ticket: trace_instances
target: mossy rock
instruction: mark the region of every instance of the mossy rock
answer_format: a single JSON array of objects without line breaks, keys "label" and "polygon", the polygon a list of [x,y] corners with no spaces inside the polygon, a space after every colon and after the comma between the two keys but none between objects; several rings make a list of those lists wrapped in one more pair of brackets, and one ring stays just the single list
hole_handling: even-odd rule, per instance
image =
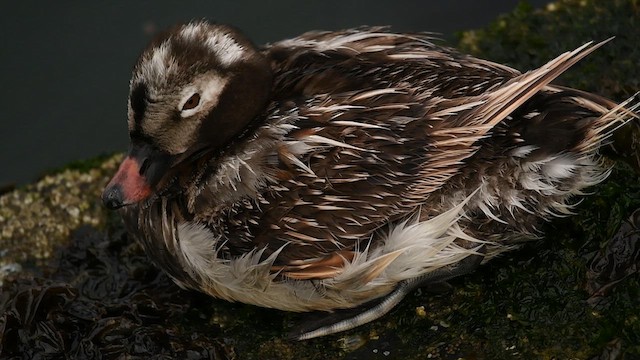
[{"label": "mossy rock", "polygon": [[459,41],[458,48],[462,51],[525,71],[540,66],[561,53],[572,50],[589,41],[599,42],[614,37],[605,47],[594,53],[565,73],[556,82],[618,100],[623,100],[640,90],[640,79],[638,65],[640,61],[640,49],[637,45],[640,37],[640,0],[562,0],[550,4],[544,9],[534,9],[525,2],[521,2],[511,14],[501,16],[484,29],[467,31],[458,34]]}]

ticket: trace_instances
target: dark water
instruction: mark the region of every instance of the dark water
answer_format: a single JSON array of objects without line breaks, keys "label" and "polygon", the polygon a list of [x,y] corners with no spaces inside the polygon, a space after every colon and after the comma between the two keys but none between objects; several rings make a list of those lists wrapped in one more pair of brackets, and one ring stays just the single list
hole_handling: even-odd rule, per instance
[{"label": "dark water", "polygon": [[[0,97],[0,185],[29,182],[47,170],[62,166],[70,161],[88,158],[104,153],[126,149],[126,102],[130,69],[136,57],[155,31],[175,23],[202,18],[234,25],[242,29],[257,43],[274,41],[314,29],[338,29],[363,25],[392,25],[395,30],[440,32],[450,39],[455,31],[483,27],[499,14],[513,10],[518,0],[475,1],[469,0],[391,2],[382,0],[305,2],[290,0],[274,2],[260,1],[233,2],[229,1],[179,2],[164,0],[139,2],[13,2],[5,4],[0,15],[0,79],[2,83]],[[543,6],[548,0],[529,0],[535,6]]]}]

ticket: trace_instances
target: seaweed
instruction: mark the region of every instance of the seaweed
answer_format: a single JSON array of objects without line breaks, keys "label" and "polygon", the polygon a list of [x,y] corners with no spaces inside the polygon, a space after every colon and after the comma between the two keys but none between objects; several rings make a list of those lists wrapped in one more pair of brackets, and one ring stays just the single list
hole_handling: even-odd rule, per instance
[{"label": "seaweed", "polygon": [[132,243],[121,231],[110,236],[86,226],[73,233],[71,243],[57,254],[57,265],[50,267],[46,277],[19,276],[4,286],[0,306],[3,311],[0,317],[0,353],[7,358],[114,358],[124,354],[141,357],[153,356],[171,358],[179,357],[187,359],[229,359],[234,357],[233,349],[216,339],[216,328],[203,321],[193,321],[194,327],[186,325],[185,318],[196,320],[203,314],[194,313],[194,303],[202,300],[203,295],[183,292],[151,264],[136,243]]}]

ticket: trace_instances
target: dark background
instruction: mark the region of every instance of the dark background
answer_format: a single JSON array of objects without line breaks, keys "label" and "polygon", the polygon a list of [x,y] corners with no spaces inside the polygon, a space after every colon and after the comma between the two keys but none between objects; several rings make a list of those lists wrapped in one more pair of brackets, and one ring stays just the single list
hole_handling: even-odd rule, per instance
[{"label": "dark background", "polygon": [[[302,2],[298,0],[271,1],[175,1],[163,0],[138,2],[88,2],[83,1],[65,2],[13,2],[4,4],[0,18],[0,79],[2,83],[0,101],[0,186],[30,182],[48,170],[63,166],[70,161],[89,158],[106,153],[125,150],[127,146],[126,107],[130,69],[139,53],[156,31],[176,23],[205,18],[216,22],[232,24],[241,29],[258,44],[294,36],[305,31],[317,29],[331,30],[366,25],[390,25],[397,31],[429,31],[441,33],[443,38],[453,39],[453,32],[482,27],[502,13],[511,11],[517,4],[517,0],[497,0],[387,1],[383,0]],[[535,7],[544,6],[549,0],[528,0]]]}]

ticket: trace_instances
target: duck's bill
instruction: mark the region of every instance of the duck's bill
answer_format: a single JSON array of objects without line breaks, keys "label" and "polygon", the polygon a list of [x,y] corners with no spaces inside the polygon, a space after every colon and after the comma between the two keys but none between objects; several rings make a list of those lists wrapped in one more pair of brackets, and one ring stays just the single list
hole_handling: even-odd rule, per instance
[{"label": "duck's bill", "polygon": [[155,187],[169,167],[170,163],[170,155],[158,150],[152,146],[147,144],[132,144],[126,157],[121,164],[117,172],[107,185],[102,194],[102,201],[107,208],[116,209],[145,200],[153,193]]}]

